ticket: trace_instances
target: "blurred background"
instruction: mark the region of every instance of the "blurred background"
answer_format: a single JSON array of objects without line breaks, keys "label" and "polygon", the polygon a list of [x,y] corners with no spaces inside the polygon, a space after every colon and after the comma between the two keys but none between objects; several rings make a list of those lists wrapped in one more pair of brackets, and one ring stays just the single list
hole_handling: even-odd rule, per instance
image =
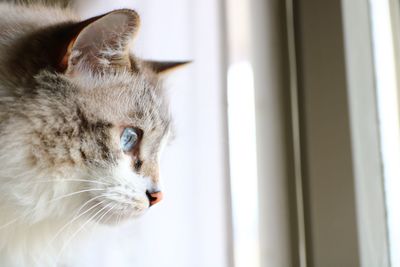
[{"label": "blurred background", "polygon": [[166,80],[177,131],[176,139],[163,154],[161,171],[165,194],[165,200],[154,207],[141,219],[116,228],[99,227],[100,232],[81,248],[73,266],[126,267],[236,267],[343,266],[400,267],[400,130],[399,126],[400,30],[400,8],[398,0],[177,0],[76,0],[74,8],[85,18],[120,8],[133,8],[141,15],[142,25],[133,51],[141,58],[163,60],[193,60],[192,64],[173,73]]}]

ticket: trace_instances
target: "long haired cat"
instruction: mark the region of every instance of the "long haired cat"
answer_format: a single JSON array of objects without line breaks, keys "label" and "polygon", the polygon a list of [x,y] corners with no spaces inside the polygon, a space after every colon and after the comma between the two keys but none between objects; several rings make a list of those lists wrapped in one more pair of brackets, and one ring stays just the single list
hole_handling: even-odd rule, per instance
[{"label": "long haired cat", "polygon": [[139,16],[135,11],[123,9],[82,21],[67,7],[67,1],[42,1],[36,4],[25,1],[9,1],[0,4],[0,215],[0,267],[61,266],[64,252],[84,229],[98,223],[113,224],[143,214],[148,207],[160,201],[162,196],[159,185],[159,159],[160,153],[170,134],[171,119],[161,80],[161,74],[183,63],[146,61],[138,58],[130,52],[130,47],[139,28]]}]

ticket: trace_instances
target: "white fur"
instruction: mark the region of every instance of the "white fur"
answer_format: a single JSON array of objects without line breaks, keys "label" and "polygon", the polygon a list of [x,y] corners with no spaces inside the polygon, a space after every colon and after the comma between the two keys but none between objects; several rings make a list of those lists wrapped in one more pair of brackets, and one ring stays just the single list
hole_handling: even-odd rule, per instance
[{"label": "white fur", "polygon": [[[160,149],[158,143],[153,144],[158,138],[169,139],[162,136],[169,115],[157,84],[149,83],[144,77],[137,77],[128,71],[112,76],[95,76],[83,67],[80,74],[69,78],[69,82],[75,84],[80,90],[76,101],[90,113],[96,114],[99,119],[118,123],[122,125],[133,125],[141,129],[146,133],[141,141],[141,156],[147,166],[149,177],[144,177],[133,170],[131,156],[118,152],[120,133],[118,128],[114,126],[112,150],[116,158],[112,166],[93,166],[79,162],[79,148],[71,151],[71,157],[75,164],[54,162],[50,167],[45,160],[32,163],[31,155],[42,155],[46,149],[40,152],[40,141],[33,140],[32,133],[52,124],[49,120],[44,126],[35,121],[37,117],[27,115],[6,122],[7,116],[14,116],[17,112],[3,111],[0,115],[1,126],[0,139],[0,267],[54,267],[66,262],[71,249],[75,248],[75,243],[97,223],[117,224],[121,220],[138,216],[144,213],[150,205],[145,191],[159,191],[158,165]],[[64,21],[76,20],[74,16],[61,10],[41,7],[27,8],[0,4],[0,59],[5,58],[12,48],[12,39],[23,36],[36,28]],[[125,119],[135,105],[141,107],[144,119],[135,125],[135,118]],[[13,82],[5,86],[3,79],[0,83],[0,97],[3,102],[14,88]],[[153,125],[151,119],[158,118],[156,125],[161,131],[150,132]],[[61,148],[55,147],[51,153],[66,154]],[[32,130],[27,126],[28,122],[39,126]],[[143,102],[143,95],[147,96],[147,102]],[[136,94],[140,89],[146,94]],[[48,109],[49,114],[55,111]]]},{"label": "white fur", "polygon": [[[96,170],[79,170],[66,168],[62,171],[53,172],[50,170],[37,168],[33,169],[28,168],[25,157],[26,153],[21,145],[21,140],[12,136],[3,136],[1,140],[0,157],[3,167],[0,171],[0,267],[36,267],[57,266],[56,264],[62,262],[70,249],[74,247],[73,242],[78,241],[81,236],[93,227],[87,227],[80,229],[83,225],[92,226],[94,217],[89,223],[89,218],[98,212],[97,220],[103,212],[99,212],[101,208],[105,211],[112,207],[114,211],[109,213],[101,219],[106,223],[117,223],[119,220],[137,216],[143,214],[150,205],[145,193],[150,179],[136,174],[131,170],[129,156],[124,156],[114,169],[100,173]],[[88,210],[84,215],[76,220],[76,213],[85,203],[89,203],[85,208],[80,210],[80,214]],[[103,203],[93,209],[89,209],[100,202],[90,202],[91,197]],[[74,193],[81,190],[95,190],[90,192]],[[93,182],[85,182],[80,180],[88,180]]]},{"label": "white fur", "polygon": [[[16,122],[3,129],[0,138],[0,161],[2,165],[0,172],[0,267],[52,267],[64,261],[70,249],[75,247],[74,243],[85,233],[90,230],[97,221],[108,224],[116,224],[122,220],[142,215],[149,206],[149,201],[146,195],[146,190],[157,192],[160,188],[159,184],[149,177],[143,177],[132,170],[132,161],[131,157],[122,153],[113,168],[99,168],[83,166],[59,166],[55,169],[39,164],[32,166],[29,162],[29,145],[30,137],[29,132],[24,132],[25,127]],[[119,131],[114,128],[113,138],[115,147],[119,146]],[[144,148],[142,154],[151,153]],[[160,149],[166,143],[163,141]]]}]

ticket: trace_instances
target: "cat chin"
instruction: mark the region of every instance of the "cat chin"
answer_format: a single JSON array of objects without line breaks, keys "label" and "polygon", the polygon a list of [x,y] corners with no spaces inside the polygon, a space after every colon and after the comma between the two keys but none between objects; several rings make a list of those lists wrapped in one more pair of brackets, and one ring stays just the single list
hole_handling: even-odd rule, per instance
[{"label": "cat chin", "polygon": [[124,222],[143,216],[148,210],[150,206],[148,200],[138,200],[132,203],[130,207],[122,207],[110,209],[108,210],[106,205],[101,205],[97,210],[100,215],[101,210],[107,209],[107,211],[102,214],[104,215],[98,216],[94,219],[95,222],[100,224],[113,226],[114,225],[118,225]]},{"label": "cat chin", "polygon": [[112,226],[117,226],[130,221],[131,220],[138,218],[139,218],[145,214],[147,212],[148,208],[139,213],[135,212],[133,213],[128,213],[124,214],[114,213],[106,218],[102,218],[102,219],[96,221],[97,223],[101,225]]},{"label": "cat chin", "polygon": [[124,223],[134,219],[139,218],[145,214],[147,212],[148,208],[143,210],[139,213],[138,212],[128,213],[114,213],[109,216],[106,217],[108,218],[102,218],[98,220],[96,220],[96,223],[103,225],[112,226],[117,226]]}]

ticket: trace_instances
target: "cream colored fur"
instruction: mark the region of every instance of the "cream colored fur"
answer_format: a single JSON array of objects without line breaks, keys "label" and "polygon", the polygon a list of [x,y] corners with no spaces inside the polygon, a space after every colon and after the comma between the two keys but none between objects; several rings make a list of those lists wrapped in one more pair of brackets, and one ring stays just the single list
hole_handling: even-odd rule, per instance
[{"label": "cream colored fur", "polygon": [[[68,255],[73,255],[75,244],[98,223],[117,224],[121,221],[142,215],[150,205],[145,191],[159,191],[159,156],[163,145],[168,138],[170,130],[170,120],[167,102],[157,74],[135,57],[130,58],[136,70],[120,66],[114,68],[113,61],[116,57],[121,61],[123,47],[98,51],[100,73],[90,64],[78,56],[79,67],[70,72],[58,72],[47,66],[37,70],[34,65],[40,58],[27,62],[38,53],[22,54],[42,39],[29,38],[47,27],[68,23],[78,23],[79,19],[70,11],[55,7],[31,6],[15,6],[8,4],[0,4],[0,220],[0,267],[41,267],[64,266]],[[128,126],[140,128],[144,132],[138,153],[133,155],[124,154],[119,145],[121,129]],[[131,11],[121,11],[117,15],[136,21],[136,14]],[[134,162],[139,159],[143,162],[140,168],[134,167]],[[23,47],[22,52],[14,53],[18,47]]]}]

